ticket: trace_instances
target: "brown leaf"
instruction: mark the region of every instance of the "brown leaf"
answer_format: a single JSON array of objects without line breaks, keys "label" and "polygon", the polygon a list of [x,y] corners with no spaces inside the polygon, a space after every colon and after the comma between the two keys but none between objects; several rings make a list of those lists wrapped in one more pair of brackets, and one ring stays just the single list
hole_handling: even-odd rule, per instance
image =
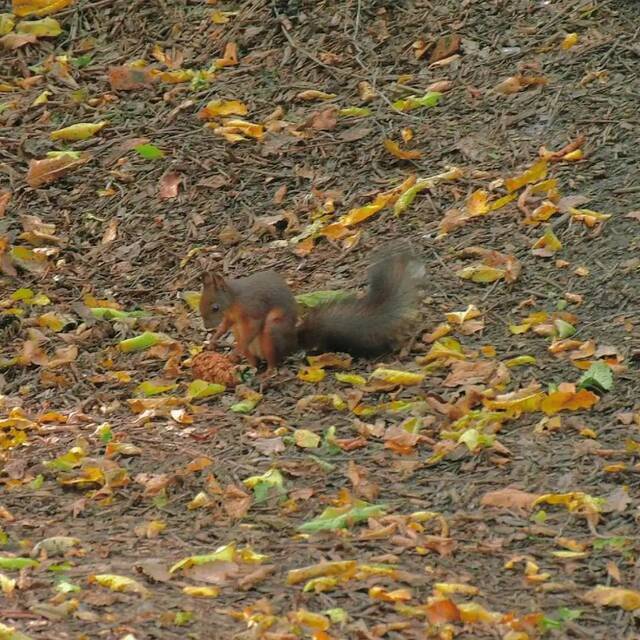
[{"label": "brown leaf", "polygon": [[228,515],[232,518],[238,519],[244,517],[249,509],[252,500],[251,495],[245,492],[240,486],[232,485],[228,485],[225,490],[223,498],[223,506]]},{"label": "brown leaf", "polygon": [[41,160],[31,160],[28,169],[27,174],[25,179],[28,185],[35,188],[52,183],[71,171],[88,162],[92,158],[87,153],[79,158],[75,158],[71,156],[65,155],[53,158],[48,158]]},{"label": "brown leaf", "polygon": [[163,175],[160,181],[160,185],[159,194],[161,199],[171,199],[177,197],[180,183],[182,180],[182,175],[176,172],[168,172]]},{"label": "brown leaf", "polygon": [[263,581],[276,570],[274,565],[262,565],[238,579],[237,583],[239,588],[246,591],[252,589],[257,584]]},{"label": "brown leaf", "polygon": [[451,599],[441,599],[430,603],[426,607],[427,620],[432,624],[441,624],[445,623],[456,622],[460,620],[460,612],[456,604]]},{"label": "brown leaf", "polygon": [[355,125],[339,133],[339,139],[345,142],[351,142],[359,140],[364,138],[370,135],[372,131],[371,127],[363,125]]},{"label": "brown leaf", "polygon": [[535,494],[529,493],[513,488],[509,487],[497,490],[486,493],[481,499],[481,505],[486,506],[516,510],[530,511],[533,507],[534,502],[539,496]]},{"label": "brown leaf", "polygon": [[305,126],[318,130],[333,130],[337,124],[337,115],[338,111],[336,107],[330,107],[314,113],[305,124]]},{"label": "brown leaf", "polygon": [[488,382],[495,372],[498,364],[494,361],[477,361],[473,362],[461,361],[457,361],[452,364],[450,373],[444,382],[444,386],[449,387],[453,387],[465,385],[471,385],[483,382]]},{"label": "brown leaf", "polygon": [[[640,221],[640,210],[635,210],[637,211],[632,211],[624,215],[626,217]],[[0,217],[1,215],[2,210],[1,203],[1,198],[0,200]]]},{"label": "brown leaf", "polygon": [[456,53],[460,50],[461,42],[461,38],[456,34],[451,34],[439,38],[429,58],[429,65],[449,57]]},{"label": "brown leaf", "polygon": [[112,218],[109,222],[104,232],[101,240],[101,244],[109,244],[114,241],[117,237],[118,220],[116,218]]},{"label": "brown leaf", "polygon": [[109,68],[107,74],[108,80],[113,90],[129,91],[149,88],[153,83],[154,79],[148,69],[133,68],[128,66],[115,66]]},{"label": "brown leaf", "polygon": [[287,192],[287,185],[283,183],[276,191],[273,198],[273,203],[276,204],[281,204],[283,201]]},{"label": "brown leaf", "polygon": [[8,33],[0,38],[0,47],[9,50],[14,50],[25,45],[37,42],[37,37],[32,34],[26,34]]},{"label": "brown leaf", "polygon": [[0,190],[0,218],[4,217],[6,209],[11,199],[11,192],[3,190]]},{"label": "brown leaf", "polygon": [[409,150],[401,149],[398,143],[394,141],[386,138],[383,142],[383,145],[387,152],[399,159],[406,160],[412,160],[421,158],[422,154],[419,150]]}]

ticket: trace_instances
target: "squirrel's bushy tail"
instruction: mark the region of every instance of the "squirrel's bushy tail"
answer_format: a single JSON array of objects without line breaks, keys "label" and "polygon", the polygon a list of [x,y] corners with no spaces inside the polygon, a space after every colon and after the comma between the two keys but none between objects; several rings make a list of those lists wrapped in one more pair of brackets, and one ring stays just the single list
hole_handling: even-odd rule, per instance
[{"label": "squirrel's bushy tail", "polygon": [[363,298],[353,296],[323,305],[310,311],[302,321],[298,331],[299,345],[306,350],[346,352],[356,356],[373,357],[393,350],[402,336],[415,311],[418,295],[418,286],[422,268],[408,243],[395,244],[376,255],[368,273],[368,289]]}]

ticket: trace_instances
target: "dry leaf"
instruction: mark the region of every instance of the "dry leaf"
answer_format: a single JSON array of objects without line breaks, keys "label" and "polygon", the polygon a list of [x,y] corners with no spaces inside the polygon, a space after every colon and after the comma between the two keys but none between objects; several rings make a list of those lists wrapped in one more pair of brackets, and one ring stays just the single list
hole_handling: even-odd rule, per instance
[{"label": "dry leaf", "polygon": [[117,218],[112,218],[109,222],[104,232],[101,240],[101,244],[109,244],[117,238],[117,234],[118,222]]},{"label": "dry leaf", "polygon": [[314,113],[305,124],[305,126],[318,130],[332,130],[336,127],[338,110],[334,107],[330,107],[321,111]]},{"label": "dry leaf", "polygon": [[56,157],[30,161],[27,174],[25,179],[28,185],[35,188],[54,182],[76,168],[88,162],[92,157],[85,153],[78,158],[69,154]]},{"label": "dry leaf", "polygon": [[11,199],[11,192],[8,191],[0,190],[0,218],[4,217],[6,209]]},{"label": "dry leaf", "polygon": [[634,611],[640,609],[640,592],[628,589],[598,585],[593,589],[584,594],[583,599],[592,604],[603,606],[618,607],[628,611]]},{"label": "dry leaf", "polygon": [[23,46],[37,42],[37,36],[30,34],[24,34],[10,33],[0,37],[0,47],[7,50],[14,50]]},{"label": "dry leaf", "polygon": [[539,495],[525,492],[514,488],[507,488],[491,491],[483,495],[481,502],[482,506],[486,506],[509,509],[531,511],[534,503],[538,499]]},{"label": "dry leaf", "polygon": [[169,172],[161,176],[159,194],[161,199],[171,199],[177,197],[180,183],[182,179],[182,175],[176,172]]},{"label": "dry leaf", "polygon": [[422,154],[419,150],[405,150],[401,149],[397,143],[389,139],[385,139],[383,142],[384,148],[392,155],[397,158],[404,160],[412,160],[421,158]]},{"label": "dry leaf", "polygon": [[109,67],[107,76],[112,89],[114,90],[129,91],[149,88],[154,83],[154,78],[148,69],[133,68],[126,66],[121,66],[117,67]]},{"label": "dry leaf", "polygon": [[460,50],[461,42],[461,38],[456,34],[449,34],[451,35],[444,36],[438,39],[429,59],[429,63],[432,64],[443,60],[450,57],[455,54]]}]

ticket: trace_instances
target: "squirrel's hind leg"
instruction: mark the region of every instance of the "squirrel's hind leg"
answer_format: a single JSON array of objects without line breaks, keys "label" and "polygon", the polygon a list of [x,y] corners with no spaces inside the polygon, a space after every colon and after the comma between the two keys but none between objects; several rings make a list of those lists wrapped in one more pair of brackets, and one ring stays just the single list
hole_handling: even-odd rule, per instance
[{"label": "squirrel's hind leg", "polygon": [[278,366],[295,348],[295,326],[288,321],[286,313],[280,309],[272,309],[267,315],[261,335],[260,344],[262,352],[262,356],[267,362],[267,373],[275,370]]}]

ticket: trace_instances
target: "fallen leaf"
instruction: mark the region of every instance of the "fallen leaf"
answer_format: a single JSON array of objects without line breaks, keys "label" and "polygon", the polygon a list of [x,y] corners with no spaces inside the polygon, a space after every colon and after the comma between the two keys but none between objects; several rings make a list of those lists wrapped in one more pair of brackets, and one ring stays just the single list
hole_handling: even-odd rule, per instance
[{"label": "fallen leaf", "polygon": [[160,185],[159,194],[161,199],[171,199],[177,197],[179,186],[182,180],[182,175],[176,172],[168,172],[163,175],[160,181]]},{"label": "fallen leaf", "polygon": [[10,33],[0,37],[0,47],[9,50],[14,50],[23,46],[37,42],[37,36],[30,34],[22,34]]},{"label": "fallen leaf", "polygon": [[461,38],[456,34],[451,34],[439,38],[434,48],[431,53],[429,60],[430,64],[440,61],[455,54],[460,50],[461,42]]},{"label": "fallen leaf", "polygon": [[338,110],[334,107],[330,107],[312,115],[306,123],[305,126],[317,130],[333,130],[337,125],[337,120]]},{"label": "fallen leaf", "polygon": [[385,139],[383,142],[384,148],[392,155],[397,158],[404,160],[410,160],[417,159],[421,158],[422,154],[419,150],[405,150],[401,149],[397,143],[389,139]]},{"label": "fallen leaf", "polygon": [[127,66],[109,67],[107,75],[110,85],[113,90],[129,91],[145,89],[151,87],[154,81],[153,77],[149,70],[144,68],[136,68]]},{"label": "fallen leaf", "polygon": [[539,498],[539,495],[526,492],[510,487],[488,492],[481,499],[481,505],[486,506],[517,510],[532,511],[534,502]]},{"label": "fallen leaf", "polygon": [[628,589],[617,587],[612,587],[599,585],[594,588],[583,595],[583,599],[590,603],[602,606],[617,607],[621,608],[627,611],[634,611],[640,608],[640,592]]},{"label": "fallen leaf", "polygon": [[28,185],[34,188],[44,186],[57,180],[71,171],[88,162],[92,157],[87,154],[83,154],[78,157],[71,154],[63,154],[59,156],[38,160],[31,160],[28,169],[25,179]]},{"label": "fallen leaf", "polygon": [[19,17],[25,17],[31,15],[42,16],[57,12],[71,5],[75,0],[13,0],[12,8],[15,15]]}]

